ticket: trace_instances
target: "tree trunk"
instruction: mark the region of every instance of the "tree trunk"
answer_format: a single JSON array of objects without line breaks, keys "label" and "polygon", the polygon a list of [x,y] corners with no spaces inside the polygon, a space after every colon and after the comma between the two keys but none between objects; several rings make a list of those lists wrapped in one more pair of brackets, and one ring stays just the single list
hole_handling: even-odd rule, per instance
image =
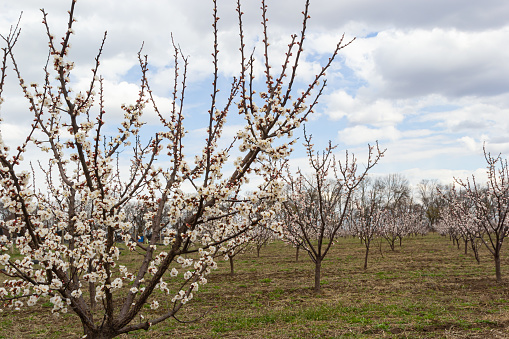
[{"label": "tree trunk", "polygon": [[261,246],[256,245],[258,246],[256,246],[257,252],[257,258],[261,257],[260,256],[260,254]]},{"label": "tree trunk", "polygon": [[116,337],[118,334],[108,330],[108,328],[103,328],[99,330],[95,329],[91,329],[84,326],[84,334],[87,336],[84,338],[91,339],[110,339]]},{"label": "tree trunk", "polygon": [[474,255],[477,262],[479,264],[481,263],[480,260],[478,249],[475,249],[474,251]]},{"label": "tree trunk", "polygon": [[96,293],[95,283],[90,282],[88,283],[89,287],[90,304],[90,308],[92,312],[95,308],[97,303],[95,299]]},{"label": "tree trunk", "polygon": [[316,260],[315,267],[315,277],[314,292],[319,293],[321,288],[320,282],[321,272],[321,263],[322,259],[321,258],[317,258]]},{"label": "tree trunk", "polygon": [[363,269],[365,270],[367,269],[368,259],[369,250],[369,246],[366,246],[365,256],[364,265]]},{"label": "tree trunk", "polygon": [[497,252],[494,256],[495,261],[496,277],[497,282],[501,282],[502,281],[501,270],[500,255],[501,254]]},{"label": "tree trunk", "polygon": [[468,240],[464,240],[464,254],[467,255],[468,244]]},{"label": "tree trunk", "polygon": [[470,241],[472,250],[474,253],[475,258],[478,264],[480,264],[479,249],[476,244],[474,239],[471,239]]},{"label": "tree trunk", "polygon": [[229,257],[230,269],[230,275],[233,276],[234,276],[234,266],[233,257]]},{"label": "tree trunk", "polygon": [[298,262],[299,256],[299,252],[300,246],[297,246],[296,249],[295,261]]}]

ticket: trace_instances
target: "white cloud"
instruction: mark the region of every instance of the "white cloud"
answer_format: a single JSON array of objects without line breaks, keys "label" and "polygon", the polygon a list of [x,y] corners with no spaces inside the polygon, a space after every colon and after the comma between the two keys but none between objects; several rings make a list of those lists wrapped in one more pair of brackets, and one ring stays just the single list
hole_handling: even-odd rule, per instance
[{"label": "white cloud", "polygon": [[397,140],[401,137],[401,133],[393,126],[388,126],[376,129],[377,128],[370,128],[364,125],[357,125],[359,126],[350,127],[338,132],[338,139],[347,145],[372,144],[377,140],[382,143],[386,140],[390,140],[393,141]]},{"label": "white cloud", "polygon": [[485,100],[485,102],[480,98],[466,98],[461,100],[455,101],[462,106],[446,112],[423,113],[420,117],[420,121],[431,121],[436,122],[438,126],[452,133],[464,132],[481,131],[490,130],[490,134],[497,134],[501,133],[505,134],[505,132],[509,126],[509,108],[499,104],[493,103],[492,100]]},{"label": "white cloud", "polygon": [[21,145],[25,141],[28,134],[31,130],[29,125],[16,124],[3,122],[1,124],[1,129],[0,134],[2,141],[12,149],[15,148],[14,145],[17,146]]},{"label": "white cloud", "polygon": [[468,136],[465,136],[459,139],[459,141],[463,142],[466,146],[467,148],[473,152],[479,152],[481,149],[482,151],[482,145],[481,145],[478,143],[472,138]]},{"label": "white cloud", "polygon": [[327,96],[325,99],[327,107],[326,113],[331,119],[336,120],[346,117],[351,124],[369,124],[375,126],[380,126],[396,124],[402,121],[404,116],[405,107],[400,107],[397,102],[384,99],[377,99],[373,101],[368,101],[363,97],[353,97],[342,90],[338,90]]},{"label": "white cloud", "polygon": [[400,27],[407,29],[422,27],[429,29],[436,27],[452,27],[469,31],[496,28],[506,25],[509,12],[509,4],[502,1],[490,1],[482,2],[474,0],[451,0],[447,1],[437,0],[416,1],[396,0],[377,1],[371,0],[349,0],[341,1],[319,0],[312,2],[312,15],[320,16],[320,24],[329,29],[334,28],[339,24],[351,22],[363,23],[379,30],[394,27]]},{"label": "white cloud", "polygon": [[364,95],[389,97],[397,99],[436,94],[440,94],[452,97],[471,96],[488,96],[500,94],[509,86],[509,66],[506,61],[509,56],[509,51],[499,48],[509,43],[509,25],[496,30],[469,32],[452,29],[435,28],[431,30],[418,29],[407,31],[399,29],[392,29],[380,32],[376,38],[358,40],[351,48],[345,49],[346,65],[354,69],[356,73],[369,82],[369,86],[362,91]]}]

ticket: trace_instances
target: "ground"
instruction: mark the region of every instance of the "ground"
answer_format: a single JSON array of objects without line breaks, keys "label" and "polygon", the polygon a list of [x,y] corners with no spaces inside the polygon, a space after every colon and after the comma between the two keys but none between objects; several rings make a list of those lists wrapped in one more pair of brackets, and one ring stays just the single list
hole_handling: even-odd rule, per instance
[{"label": "ground", "polygon": [[[402,245],[392,253],[386,243],[376,240],[372,248],[367,271],[362,270],[364,246],[355,238],[339,239],[326,259],[322,271],[322,294],[312,292],[313,266],[308,256],[301,251],[299,262],[295,262],[295,250],[277,241],[262,249],[260,258],[256,257],[255,249],[235,258],[235,276],[229,276],[229,262],[219,262],[220,269],[209,276],[209,281],[178,316],[181,321],[199,320],[191,323],[180,323],[173,319],[157,325],[147,332],[136,332],[121,337],[130,338],[337,338],[509,338],[509,258],[504,257],[502,263],[503,283],[495,282],[494,264],[486,248],[481,251],[481,264],[477,264],[470,252],[466,255],[446,238],[435,234],[405,238]],[[0,314],[0,338],[78,338],[83,332],[76,316],[68,314],[57,317],[51,314],[51,305],[47,303],[34,308],[17,311],[7,310]],[[133,260],[126,253],[123,260]]]}]

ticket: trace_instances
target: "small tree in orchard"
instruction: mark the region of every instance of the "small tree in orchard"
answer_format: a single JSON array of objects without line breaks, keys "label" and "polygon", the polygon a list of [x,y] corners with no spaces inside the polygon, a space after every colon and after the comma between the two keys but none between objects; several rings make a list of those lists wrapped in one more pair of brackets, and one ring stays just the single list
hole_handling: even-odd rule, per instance
[{"label": "small tree in orchard", "polygon": [[448,202],[448,207],[442,208],[442,216],[440,220],[436,225],[436,229],[441,233],[450,235],[457,243],[459,248],[459,238],[463,239],[465,256],[467,253],[468,245],[470,245],[476,260],[480,264],[479,249],[482,244],[482,240],[485,230],[480,226],[476,216],[476,212],[472,205],[472,201],[466,196],[464,191],[457,191],[454,185],[447,191],[447,194],[440,192],[443,196],[444,200]]},{"label": "small tree in orchard", "polygon": [[373,238],[380,232],[383,225],[385,210],[382,204],[382,186],[380,180],[364,180],[354,197],[347,218],[350,230],[361,240],[365,247],[365,253],[363,270],[367,270],[369,252]]},{"label": "small tree in orchard", "polygon": [[252,239],[251,231],[248,231],[243,234],[237,237],[231,239],[226,242],[223,246],[219,248],[218,254],[223,255],[225,260],[229,261],[230,271],[230,276],[234,277],[235,273],[235,267],[234,262],[236,256],[240,254],[244,253],[250,244],[250,240]]},{"label": "small tree in orchard", "polygon": [[445,236],[449,236],[449,238],[456,247],[460,250],[460,243],[459,241],[462,237],[461,227],[458,225],[461,221],[457,217],[454,212],[449,209],[444,209],[441,214],[440,220],[436,223],[434,228],[440,235]]},{"label": "small tree in orchard", "polygon": [[[238,244],[236,240],[257,224],[282,232],[281,226],[270,221],[280,206],[282,184],[278,181],[280,170],[270,165],[272,160],[286,157],[292,149],[285,141],[313,110],[325,85],[322,77],[344,45],[340,40],[328,61],[309,84],[296,94],[294,90],[299,62],[302,58],[308,20],[309,0],[305,3],[301,34],[291,36],[279,73],[271,67],[266,4],[261,0],[263,64],[264,73],[261,85],[254,80],[255,60],[245,41],[241,3],[237,2],[239,37],[239,72],[221,98],[219,92],[219,52],[217,3],[213,0],[212,83],[203,149],[193,160],[188,160],[183,150],[186,141],[184,123],[187,59],[175,46],[174,65],[175,75],[169,112],[160,110],[148,80],[148,58],[139,53],[141,76],[138,96],[132,104],[123,106],[124,120],[118,127],[118,135],[110,138],[106,108],[109,93],[104,89],[99,67],[104,41],[100,45],[87,89],[77,93],[71,90],[73,62],[68,58],[77,1],[72,0],[66,32],[60,41],[52,35],[47,14],[43,11],[43,28],[47,31],[50,59],[44,68],[45,80],[40,86],[24,79],[16,61],[15,46],[20,33],[17,25],[3,39],[0,85],[0,104],[9,68],[17,79],[34,119],[25,140],[21,145],[0,145],[0,194],[3,205],[13,214],[13,219],[0,221],[10,235],[1,237],[0,270],[7,278],[0,289],[1,308],[19,308],[50,300],[54,312],[66,312],[69,308],[80,318],[86,338],[109,338],[152,326],[176,315],[206,281],[206,275],[215,267],[214,256]],[[243,117],[245,125],[232,140],[222,143],[231,147],[221,148],[227,116],[232,113]],[[30,168],[23,157],[31,148],[41,152],[40,159],[50,158],[49,163],[40,165],[43,174],[33,178],[25,169]],[[143,114],[147,105],[151,105],[160,118],[159,130],[145,143],[141,144],[153,130],[143,128]],[[124,266],[120,252],[119,237],[138,258],[134,269]],[[343,170],[345,188],[351,189],[357,183],[355,161]],[[258,177],[262,183],[248,196],[241,197],[241,190],[250,177]],[[138,242],[135,237],[142,228],[149,237],[147,246]],[[131,166],[122,172],[116,163],[125,154]],[[7,252],[14,247],[19,251],[20,259],[12,258]],[[3,112],[3,119],[17,119],[14,112]],[[237,158],[232,155],[232,147],[238,147],[240,154]],[[138,210],[133,214],[128,209],[134,204]],[[184,183],[193,190],[184,192]]]},{"label": "small tree in orchard", "polygon": [[254,228],[251,232],[252,236],[252,238],[251,242],[256,251],[257,257],[261,257],[260,256],[261,249],[275,239],[276,239],[274,233],[269,229],[265,227],[259,227],[259,226]]},{"label": "small tree in orchard", "polygon": [[[284,232],[283,241],[288,244],[295,248],[295,262],[299,262],[299,257],[300,249],[303,248],[304,242],[304,238],[300,236],[300,226],[293,222],[296,207],[290,205],[285,207],[282,211],[282,221],[284,225]],[[291,190],[288,185],[284,188],[285,192],[285,196],[289,195]]]},{"label": "small tree in orchard", "polygon": [[488,180],[486,185],[480,185],[473,176],[465,181],[458,179],[455,180],[465,191],[466,196],[471,200],[472,207],[475,211],[476,222],[484,231],[485,236],[481,237],[481,239],[494,258],[496,275],[496,279],[499,283],[502,279],[501,268],[501,251],[503,243],[509,231],[509,167],[506,159],[503,159],[501,155],[493,156],[484,148],[484,155],[488,165],[487,170]]},{"label": "small tree in orchard", "polygon": [[379,231],[379,233],[387,242],[392,251],[394,251],[396,241],[399,240],[399,245],[402,246],[402,239],[418,227],[421,223],[421,218],[420,211],[416,211],[411,200],[408,203],[400,205],[398,208],[386,210],[383,216],[382,226]]},{"label": "small tree in orchard", "polygon": [[299,169],[295,175],[288,170],[285,179],[287,183],[286,200],[284,205],[288,218],[287,223],[292,226],[286,228],[287,240],[294,242],[294,246],[301,246],[309,255],[315,266],[314,292],[320,292],[321,264],[332,245],[338,232],[343,226],[349,211],[349,206],[355,190],[365,177],[370,169],[380,160],[384,153],[377,146],[369,146],[369,156],[364,170],[359,171],[357,160],[353,154],[350,158],[347,151],[344,162],[336,161],[332,152],[334,148],[331,144],[322,152],[315,152],[310,137],[305,134],[305,145],[311,170],[309,176]]}]

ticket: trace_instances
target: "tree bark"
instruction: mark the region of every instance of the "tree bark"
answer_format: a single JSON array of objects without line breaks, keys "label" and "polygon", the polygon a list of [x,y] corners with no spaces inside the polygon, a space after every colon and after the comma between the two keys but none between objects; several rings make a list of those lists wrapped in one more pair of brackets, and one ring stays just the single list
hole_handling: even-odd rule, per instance
[{"label": "tree bark", "polygon": [[84,327],[84,334],[86,335],[86,339],[108,339],[115,338],[118,334],[112,331],[107,328],[103,328],[99,330],[90,328]]},{"label": "tree bark", "polygon": [[369,246],[366,246],[365,256],[364,265],[363,269],[365,270],[367,269],[368,259],[369,250]]},{"label": "tree bark", "polygon": [[478,264],[480,264],[480,259],[478,249],[479,251],[478,247],[477,247],[474,239],[471,239],[470,241],[472,250],[474,253],[475,258]]},{"label": "tree bark", "polygon": [[501,282],[502,281],[501,270],[500,253],[496,252],[494,256],[496,273],[496,278],[497,282]]},{"label": "tree bark", "polygon": [[298,262],[299,256],[299,252],[300,246],[297,246],[296,249],[295,261]]},{"label": "tree bark", "polygon": [[230,275],[233,276],[234,276],[234,266],[233,257],[229,257],[230,269]]},{"label": "tree bark", "polygon": [[315,281],[314,292],[319,293],[321,290],[320,280],[321,274],[321,264],[322,260],[321,258],[317,258],[316,260],[315,267]]},{"label": "tree bark", "polygon": [[478,249],[475,249],[474,251],[474,255],[477,262],[479,264],[481,263],[480,260]]},{"label": "tree bark", "polygon": [[[95,294],[96,296],[96,290],[95,283],[89,282],[88,284],[89,290],[90,304],[90,308],[92,312],[95,309],[96,305]],[[88,271],[91,272],[93,271],[93,268],[90,261],[89,264]]]}]

